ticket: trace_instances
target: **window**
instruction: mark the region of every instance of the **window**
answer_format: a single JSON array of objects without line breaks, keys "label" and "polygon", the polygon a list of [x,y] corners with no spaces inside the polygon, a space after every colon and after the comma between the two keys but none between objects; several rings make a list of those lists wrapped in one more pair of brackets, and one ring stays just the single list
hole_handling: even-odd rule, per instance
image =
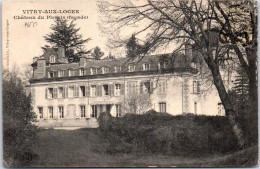
[{"label": "window", "polygon": [[149,82],[144,82],[144,92],[147,93],[151,93],[151,83]]},{"label": "window", "polygon": [[115,96],[120,96],[121,94],[121,84],[115,84]]},{"label": "window", "polygon": [[81,117],[86,117],[85,106],[83,104],[81,107],[80,105]]},{"label": "window", "polygon": [[103,85],[103,95],[108,95],[109,94],[108,91],[108,85]]},{"label": "window", "polygon": [[97,95],[96,90],[96,85],[91,85],[91,96],[96,96]]},{"label": "window", "polygon": [[76,76],[76,70],[69,70],[69,76]]},{"label": "window", "polygon": [[225,111],[224,108],[224,107],[222,103],[218,103],[218,115],[223,115]]},{"label": "window", "polygon": [[136,93],[136,82],[129,82],[128,85],[128,94],[131,95],[136,95],[137,91]]},{"label": "window", "polygon": [[97,74],[97,68],[90,68],[90,72],[92,76],[93,75]]},{"label": "window", "polygon": [[166,113],[166,103],[164,102],[160,103],[159,104],[159,112]]},{"label": "window", "polygon": [[97,106],[96,105],[92,105],[92,116],[93,118],[97,118]]},{"label": "window", "polygon": [[48,107],[48,112],[50,120],[51,119],[53,118],[53,107]]},{"label": "window", "polygon": [[48,88],[48,96],[49,100],[50,98],[54,98],[54,89],[52,88]]},{"label": "window", "polygon": [[200,82],[198,81],[193,81],[193,93],[195,94],[199,94],[200,92]]},{"label": "window", "polygon": [[86,87],[84,86],[80,86],[80,97],[85,97],[86,95]]},{"label": "window", "polygon": [[132,103],[128,106],[130,106],[130,113],[136,113],[136,109],[137,109],[136,105],[133,103]]},{"label": "window", "polygon": [[65,75],[65,71],[63,70],[59,70],[58,73],[58,77],[64,77]]},{"label": "window", "polygon": [[55,56],[53,54],[51,57],[50,55],[49,62],[51,63],[55,63]]},{"label": "window", "polygon": [[39,117],[40,119],[43,118],[43,107],[38,107]]},{"label": "window", "polygon": [[75,94],[75,87],[74,86],[70,86],[68,89],[68,96],[69,98],[73,98]]},{"label": "window", "polygon": [[121,70],[121,66],[115,66],[114,69],[115,74],[116,72],[120,72]]},{"label": "window", "polygon": [[143,70],[150,70],[150,64],[148,63],[144,63],[143,66]]},{"label": "window", "polygon": [[121,115],[121,105],[116,105],[116,117],[120,117]]},{"label": "window", "polygon": [[59,87],[58,90],[58,98],[65,98],[65,92],[64,87]]},{"label": "window", "polygon": [[166,82],[164,81],[160,81],[158,84],[158,90],[159,94],[163,94],[166,93]]},{"label": "window", "polygon": [[49,72],[48,75],[49,78],[54,78],[55,73],[53,72]]},{"label": "window", "polygon": [[166,67],[166,62],[159,62],[158,65],[158,69],[165,69]]},{"label": "window", "polygon": [[85,69],[81,68],[79,71],[79,75],[82,76],[86,75],[86,73]]},{"label": "window", "polygon": [[59,114],[59,118],[64,118],[64,107],[63,106],[59,106],[58,108]]},{"label": "window", "polygon": [[131,64],[130,66],[129,64],[128,71],[130,72],[134,72],[135,70],[135,65]]},{"label": "window", "polygon": [[102,67],[102,74],[110,73],[109,72],[109,68],[107,67]]}]

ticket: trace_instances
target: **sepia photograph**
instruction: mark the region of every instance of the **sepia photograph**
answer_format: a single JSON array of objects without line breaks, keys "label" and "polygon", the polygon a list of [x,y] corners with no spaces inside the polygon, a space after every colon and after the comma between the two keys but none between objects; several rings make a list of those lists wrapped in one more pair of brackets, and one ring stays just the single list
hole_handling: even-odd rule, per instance
[{"label": "sepia photograph", "polygon": [[3,166],[7,168],[40,168],[109,167],[252,167],[258,166],[258,60],[258,15],[257,0],[232,0],[228,1],[210,0],[43,0],[14,1],[8,0],[2,2],[2,121],[3,143]]}]

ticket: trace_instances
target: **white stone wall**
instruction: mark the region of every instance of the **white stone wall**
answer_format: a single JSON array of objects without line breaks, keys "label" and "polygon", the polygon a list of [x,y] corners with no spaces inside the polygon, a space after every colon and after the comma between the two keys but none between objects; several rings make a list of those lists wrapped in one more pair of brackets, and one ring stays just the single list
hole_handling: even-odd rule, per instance
[{"label": "white stone wall", "polygon": [[[143,81],[152,81],[154,90],[150,96],[151,105],[145,110],[154,109],[160,112],[159,103],[163,102],[166,103],[166,112],[173,115],[180,115],[184,113],[191,113],[199,115],[226,115],[222,110],[221,114],[217,113],[219,109],[218,104],[220,101],[218,94],[215,88],[211,91],[206,94],[202,95],[193,93],[193,77],[188,74],[180,76],[176,75],[169,74],[167,75],[155,75],[129,76],[117,78],[101,78],[97,79],[75,80],[71,81],[49,82],[36,83],[31,85],[31,89],[33,102],[32,102],[34,110],[39,117],[38,111],[38,107],[43,107],[43,119],[48,119],[48,107],[53,105],[54,111],[54,118],[58,118],[58,106],[64,106],[64,119],[68,119],[71,117],[67,116],[68,109],[68,105],[75,105],[76,113],[75,112],[76,118],[80,118],[80,105],[86,105],[86,118],[91,118],[92,108],[91,110],[91,105],[97,105],[98,110],[98,114],[106,110],[104,105],[101,111],[101,105],[110,104],[111,106],[111,115],[116,117],[116,111],[115,104],[119,104],[123,102],[124,98],[128,97],[128,87],[127,82],[136,82],[137,86],[136,88],[137,92],[137,95],[140,95],[140,83]],[[74,85],[85,85],[117,84],[115,83],[125,84],[125,95],[121,96],[113,96],[91,97],[76,98],[54,99],[45,99],[45,92],[46,88],[51,87],[58,87]],[[166,84],[166,89],[164,93],[159,93],[158,83],[165,80]]]}]

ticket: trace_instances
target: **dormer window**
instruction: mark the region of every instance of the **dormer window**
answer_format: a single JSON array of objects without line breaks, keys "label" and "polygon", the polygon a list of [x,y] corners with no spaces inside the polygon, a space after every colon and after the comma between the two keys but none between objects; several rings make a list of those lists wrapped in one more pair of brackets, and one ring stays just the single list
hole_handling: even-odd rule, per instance
[{"label": "dormer window", "polygon": [[115,74],[116,72],[120,72],[121,70],[121,66],[115,66],[114,69]]},{"label": "dormer window", "polygon": [[54,78],[54,72],[49,72],[48,74],[48,78]]},{"label": "dormer window", "polygon": [[90,72],[92,76],[93,75],[97,74],[97,68],[90,68]]},{"label": "dormer window", "polygon": [[144,72],[146,70],[150,70],[150,64],[149,63],[145,63],[144,62],[143,67]]},{"label": "dormer window", "polygon": [[79,70],[79,75],[82,76],[86,75],[86,70],[82,68]]},{"label": "dormer window", "polygon": [[134,72],[135,70],[135,65],[131,64],[128,66],[128,71],[130,72]]},{"label": "dormer window", "polygon": [[63,70],[59,70],[58,73],[58,77],[64,77],[65,75],[65,71]]},{"label": "dormer window", "polygon": [[51,63],[55,63],[55,56],[53,55],[51,55],[49,59],[50,64]]},{"label": "dormer window", "polygon": [[76,70],[69,70],[69,76],[76,76]]},{"label": "dormer window", "polygon": [[102,74],[110,73],[109,72],[109,68],[107,67],[102,67]]},{"label": "dormer window", "polygon": [[166,62],[159,62],[158,65],[158,69],[165,69],[166,67]]}]

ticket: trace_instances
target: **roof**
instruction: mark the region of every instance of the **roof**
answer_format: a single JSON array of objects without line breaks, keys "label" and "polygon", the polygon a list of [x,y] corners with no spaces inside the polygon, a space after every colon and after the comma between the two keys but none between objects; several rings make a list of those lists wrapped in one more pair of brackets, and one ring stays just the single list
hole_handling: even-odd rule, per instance
[{"label": "roof", "polygon": [[[40,76],[39,79],[36,75],[31,82],[46,81],[52,81],[59,80],[57,81],[68,79],[66,80],[81,78],[88,78],[90,79],[100,77],[108,77],[115,76],[113,77],[122,76],[126,76],[146,74],[169,73],[178,72],[176,73],[185,72],[196,73],[197,70],[191,67],[188,60],[186,55],[179,53],[175,53],[174,55],[170,54],[148,55],[141,57],[133,59],[129,58],[122,58],[98,60],[86,59],[85,65],[81,65],[83,62],[75,63],[69,63],[49,64],[46,66],[45,75],[44,77]],[[41,57],[48,59],[45,61],[49,61],[48,57],[57,52],[54,50],[49,50]],[[163,65],[167,65],[163,68],[163,72],[158,70],[158,64],[163,62]],[[129,72],[129,65],[134,65],[135,69],[134,71]],[[64,70],[63,77],[59,77],[59,73],[56,73],[60,70]],[[149,64],[149,68],[143,71],[143,68],[145,63]],[[109,68],[108,72],[103,72],[101,67],[107,67]],[[96,73],[91,72],[91,68],[97,68]],[[50,78],[48,78],[48,72],[54,72]],[[80,73],[79,69],[85,69],[84,74]],[[68,70],[77,70],[72,75]],[[119,69],[115,69],[116,66]]]},{"label": "roof", "polygon": [[[87,61],[85,65],[80,67],[79,63],[70,63],[62,64],[50,65],[49,70],[53,71],[62,70],[74,69],[85,68],[95,68],[95,67],[99,68],[104,67],[108,67],[112,68],[116,66],[119,66],[124,67],[130,65],[128,64],[141,65],[144,63],[156,64],[156,67],[159,61],[160,63],[161,58],[169,57],[171,55],[169,54],[161,54],[159,55],[153,55],[141,57],[136,59],[122,58],[111,59],[101,60],[93,60]],[[184,66],[184,61],[183,63],[179,62],[183,59],[180,59],[180,57],[184,57],[184,55],[177,54],[174,58],[178,57],[179,58],[175,61],[175,65],[179,65],[176,67],[180,67]]]}]

